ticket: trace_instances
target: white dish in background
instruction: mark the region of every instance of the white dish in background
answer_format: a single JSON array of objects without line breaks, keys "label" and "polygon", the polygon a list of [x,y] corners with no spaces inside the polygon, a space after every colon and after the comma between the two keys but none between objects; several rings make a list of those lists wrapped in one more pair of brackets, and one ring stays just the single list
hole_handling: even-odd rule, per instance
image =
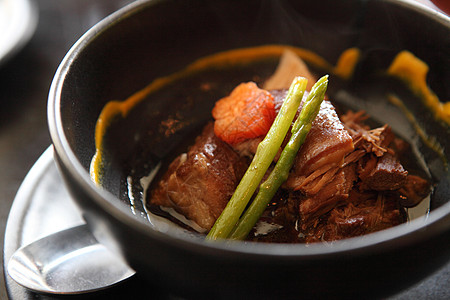
[{"label": "white dish in background", "polygon": [[30,0],[0,0],[0,65],[2,64],[10,58],[22,48],[29,40],[35,31],[38,19],[37,7],[36,7],[35,3]]}]

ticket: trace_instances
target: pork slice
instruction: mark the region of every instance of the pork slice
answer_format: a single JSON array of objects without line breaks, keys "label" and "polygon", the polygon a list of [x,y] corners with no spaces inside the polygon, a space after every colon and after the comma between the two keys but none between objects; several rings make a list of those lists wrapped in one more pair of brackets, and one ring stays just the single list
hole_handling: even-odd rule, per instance
[{"label": "pork slice", "polygon": [[338,117],[334,107],[329,101],[323,101],[318,114],[312,125],[309,133],[296,158],[293,168],[293,176],[301,175],[306,176],[326,165],[333,166],[338,166],[342,164],[345,156],[354,150],[353,140],[342,124]]},{"label": "pork slice", "polygon": [[398,208],[396,198],[392,197],[388,194],[379,193],[375,194],[371,193],[364,196],[358,194],[358,198],[365,198],[367,199],[356,203],[350,203],[341,207],[337,207],[331,211],[330,216],[327,221],[324,235],[324,239],[329,241],[358,236],[385,229],[398,225],[404,220]]},{"label": "pork slice", "polygon": [[207,125],[188,152],[177,157],[171,164],[162,179],[152,193],[151,204],[174,209],[203,228],[209,230],[228,202],[248,166],[247,162],[242,158],[227,144],[215,136],[212,123]]},{"label": "pork slice", "polygon": [[302,229],[312,225],[311,222],[314,218],[325,214],[347,199],[357,177],[355,164],[351,164],[343,168],[340,168],[336,174],[330,179],[330,181],[315,194],[302,200],[299,206],[300,215],[302,220]]},{"label": "pork slice", "polygon": [[431,186],[430,182],[418,176],[414,175],[408,175],[407,179],[405,183],[399,190],[399,192],[402,196],[400,199],[400,204],[405,207],[413,207],[419,204],[424,198],[428,196],[431,190]]},{"label": "pork slice", "polygon": [[[323,174],[330,169],[341,165],[344,161],[344,157],[354,150],[353,139],[343,125],[330,101],[324,100],[321,105],[320,109],[316,118],[313,122],[309,133],[298,153],[291,172],[285,187],[300,191],[303,184],[303,181],[313,174],[315,177]],[[274,97],[276,113],[280,110],[285,97],[286,93],[282,91],[270,91]],[[299,112],[303,106],[300,104]],[[304,101],[307,96],[305,92]]]},{"label": "pork slice", "polygon": [[[344,158],[354,150],[353,140],[340,121],[332,104],[328,101],[324,101],[321,106],[319,113],[313,123],[310,131],[304,143],[300,149],[295,160],[294,165],[285,186],[294,190],[306,191],[304,186],[310,181],[314,181],[323,185],[327,174],[333,169],[335,174],[337,169],[344,165]],[[331,177],[325,180],[332,180]]]},{"label": "pork slice", "polygon": [[359,175],[361,182],[360,188],[364,190],[389,191],[396,190],[402,187],[406,183],[408,172],[403,167],[397,158],[389,153],[385,153],[382,157],[376,158],[372,155]]},{"label": "pork slice", "polygon": [[[354,149],[352,138],[345,129],[336,112],[334,107],[329,101],[325,100],[322,104],[316,118],[313,123],[310,131],[304,143],[300,149],[293,167],[294,176],[307,176],[316,170],[326,165],[337,166],[343,162],[344,157]],[[252,157],[255,153],[258,145],[262,137],[254,139],[247,140],[235,145],[233,145],[234,149],[242,155]],[[277,114],[280,110],[282,105],[287,94],[287,90],[271,90],[270,92],[274,98],[275,110]],[[287,134],[283,147],[290,138],[290,133]],[[307,91],[304,95],[302,102],[307,98]],[[302,107],[302,103],[297,111],[300,112]],[[288,184],[287,187],[294,188]]]}]

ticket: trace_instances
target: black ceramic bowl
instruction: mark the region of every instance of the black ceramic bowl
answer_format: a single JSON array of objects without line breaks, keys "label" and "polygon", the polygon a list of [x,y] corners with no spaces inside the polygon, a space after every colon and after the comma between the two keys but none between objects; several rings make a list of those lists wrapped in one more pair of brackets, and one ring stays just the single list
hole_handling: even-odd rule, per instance
[{"label": "black ceramic bowl", "polygon": [[[324,0],[318,1],[153,1],[136,2],[105,19],[85,34],[67,54],[55,76],[49,96],[49,124],[57,162],[74,199],[82,208],[84,217],[98,240],[124,256],[132,267],[152,281],[184,295],[205,296],[212,298],[230,296],[258,298],[305,297],[319,296],[336,297],[362,296],[366,298],[383,296],[394,293],[420,280],[444,264],[450,256],[450,207],[449,172],[442,161],[449,159],[449,127],[445,122],[437,120],[420,99],[406,90],[402,98],[420,126],[442,146],[444,158],[425,145],[412,124],[400,109],[386,101],[386,88],[402,86],[400,81],[384,79],[378,76],[401,50],[408,50],[427,63],[430,69],[427,78],[428,85],[443,100],[449,100],[450,62],[450,19],[412,1],[377,0],[351,1]],[[221,93],[204,95],[196,100],[189,98],[192,88],[174,85],[172,96],[149,97],[126,117],[117,121],[107,140],[109,168],[105,171],[102,188],[93,183],[89,175],[90,162],[95,151],[94,131],[99,114],[107,102],[114,99],[125,99],[157,78],[177,72],[195,60],[225,50],[266,45],[291,45],[311,50],[333,64],[344,50],[351,47],[358,47],[363,53],[352,81],[344,82],[331,75],[330,96],[346,105],[367,109],[377,121],[391,123],[395,131],[415,147],[435,186],[432,198],[432,209],[428,217],[363,237],[345,240],[329,245],[323,244],[305,245],[237,243],[208,243],[176,231],[164,231],[150,225],[141,207],[132,212],[124,183],[130,172],[146,172],[139,166],[150,165],[167,157],[210,118],[210,109]],[[236,71],[225,84],[231,87],[234,82],[252,79],[254,75],[267,75],[269,69],[263,68],[253,74]],[[169,120],[184,124],[171,135],[161,132],[161,124]],[[217,80],[213,75],[206,80]]]}]

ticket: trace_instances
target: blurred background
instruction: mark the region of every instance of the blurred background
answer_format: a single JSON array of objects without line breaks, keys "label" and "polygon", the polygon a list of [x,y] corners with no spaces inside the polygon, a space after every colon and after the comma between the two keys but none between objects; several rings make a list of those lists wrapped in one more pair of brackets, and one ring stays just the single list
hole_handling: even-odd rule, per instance
[{"label": "blurred background", "polygon": [[[16,193],[25,176],[34,163],[51,143],[47,127],[47,96],[54,73],[65,54],[81,35],[101,19],[132,1],[125,0],[0,0],[0,237],[0,248],[4,248],[5,225]],[[410,289],[391,299],[448,299],[450,295],[450,267],[447,265],[437,273]],[[0,300],[8,299],[7,288],[12,299],[53,299],[53,297],[41,296],[26,292],[12,281],[3,271],[0,275]],[[440,5],[443,10],[448,9],[450,0],[415,0],[434,9],[439,10],[433,3]],[[93,295],[94,298],[111,297],[111,293]],[[90,298],[84,295],[81,299]]]},{"label": "blurred background", "polygon": [[[127,0],[0,0],[0,171],[0,242],[3,263],[3,252],[5,227],[9,211],[17,191],[25,176],[34,163],[50,144],[50,138],[48,132],[46,111],[48,91],[54,74],[65,54],[81,35],[101,19],[132,1]],[[6,43],[12,43],[16,41],[13,37],[5,41],[5,37],[9,32],[26,35],[33,34],[28,41],[19,41],[18,50],[13,45],[10,53],[2,53]],[[0,300],[8,299],[5,284],[4,271],[0,275]],[[29,32],[22,33],[27,30],[21,27],[28,27]],[[31,12],[26,8],[31,4]],[[15,24],[9,27],[8,21]],[[18,30],[12,26],[19,26]]]}]

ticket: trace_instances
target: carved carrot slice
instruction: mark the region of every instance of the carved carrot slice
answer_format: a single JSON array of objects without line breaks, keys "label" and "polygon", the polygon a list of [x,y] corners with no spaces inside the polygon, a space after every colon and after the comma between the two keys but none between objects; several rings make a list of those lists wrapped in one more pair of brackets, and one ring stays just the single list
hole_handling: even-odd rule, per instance
[{"label": "carved carrot slice", "polygon": [[273,96],[268,91],[261,89],[253,82],[249,82],[240,84],[232,91],[230,95],[219,100],[213,109],[212,114],[215,120],[214,131],[217,136],[224,141],[232,145],[237,144],[246,140],[265,135],[269,130],[276,116]]}]

